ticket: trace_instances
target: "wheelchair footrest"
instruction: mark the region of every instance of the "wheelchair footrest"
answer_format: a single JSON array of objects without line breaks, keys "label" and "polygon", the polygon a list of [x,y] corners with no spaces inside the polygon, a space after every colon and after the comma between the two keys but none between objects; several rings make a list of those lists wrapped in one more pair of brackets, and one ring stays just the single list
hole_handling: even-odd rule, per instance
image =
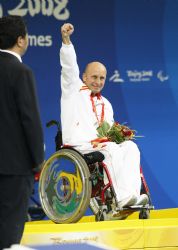
[{"label": "wheelchair footrest", "polygon": [[134,205],[126,207],[120,208],[118,208],[115,210],[119,212],[120,211],[133,211],[148,210],[153,210],[154,208],[154,206],[148,204],[146,205]]}]

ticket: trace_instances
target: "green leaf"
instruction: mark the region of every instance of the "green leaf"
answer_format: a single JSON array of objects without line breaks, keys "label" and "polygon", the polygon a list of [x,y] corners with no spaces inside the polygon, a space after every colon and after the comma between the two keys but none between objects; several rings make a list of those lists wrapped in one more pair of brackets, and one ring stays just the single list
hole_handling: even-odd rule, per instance
[{"label": "green leaf", "polygon": [[107,132],[109,131],[110,127],[109,123],[105,121],[97,128],[98,136],[99,137],[103,137],[107,136]]}]

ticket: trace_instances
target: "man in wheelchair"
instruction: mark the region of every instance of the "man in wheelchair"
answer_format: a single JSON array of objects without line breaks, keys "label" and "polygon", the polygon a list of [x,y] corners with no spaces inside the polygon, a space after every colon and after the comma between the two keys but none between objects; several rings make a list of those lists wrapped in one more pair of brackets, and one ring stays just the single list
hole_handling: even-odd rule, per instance
[{"label": "man in wheelchair", "polygon": [[101,95],[101,91],[104,86],[107,72],[105,66],[99,62],[91,62],[86,67],[81,80],[79,76],[79,71],[75,51],[70,39],[74,29],[72,24],[66,23],[61,27],[62,45],[60,52],[60,59],[62,68],[61,77],[61,87],[62,91],[61,104],[61,115],[62,133],[58,122],[54,121],[50,121],[47,125],[48,127],[54,124],[58,126],[58,132],[55,139],[56,145],[56,152],[50,156],[44,165],[40,175],[39,186],[39,193],[42,206],[47,216],[53,221],[57,223],[70,223],[77,222],[85,213],[89,205],[95,216],[96,221],[119,219],[123,219],[135,211],[140,211],[139,216],[140,220],[149,218],[149,210],[152,209],[149,191],[140,166],[140,153],[136,144],[130,140],[118,141],[113,139],[104,133],[104,128],[115,126],[112,107],[109,101]]},{"label": "man in wheelchair", "polygon": [[[81,80],[79,76],[79,69],[73,44],[70,39],[71,36],[74,31],[74,28],[72,24],[66,23],[61,27],[62,45],[60,52],[60,60],[62,69],[61,74],[61,88],[62,92],[61,103],[61,112],[62,134],[64,145],[69,145],[83,154],[98,151],[104,155],[104,163],[107,165],[108,171],[111,177],[113,186],[116,196],[118,209],[135,205],[144,205],[148,203],[148,198],[146,194],[140,194],[141,187],[140,168],[140,153],[136,144],[132,140],[125,141],[119,144],[105,139],[98,139],[97,132],[97,128],[105,121],[112,126],[114,122],[112,106],[108,100],[101,95],[101,91],[104,87],[107,73],[106,67],[101,62],[91,62],[86,67]],[[117,216],[117,208],[115,212]]]}]

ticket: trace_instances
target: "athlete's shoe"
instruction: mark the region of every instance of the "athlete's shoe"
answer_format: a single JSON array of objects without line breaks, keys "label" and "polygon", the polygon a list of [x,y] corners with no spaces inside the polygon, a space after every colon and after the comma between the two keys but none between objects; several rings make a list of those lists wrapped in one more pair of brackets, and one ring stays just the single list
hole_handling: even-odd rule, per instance
[{"label": "athlete's shoe", "polygon": [[133,196],[130,196],[124,199],[119,202],[118,203],[117,205],[118,209],[125,208],[123,207],[128,207],[136,204],[137,202],[137,197],[135,195],[131,195]]},{"label": "athlete's shoe", "polygon": [[149,203],[149,199],[147,194],[144,194],[140,195],[140,196],[137,200],[136,204],[134,205],[143,205],[143,206]]}]

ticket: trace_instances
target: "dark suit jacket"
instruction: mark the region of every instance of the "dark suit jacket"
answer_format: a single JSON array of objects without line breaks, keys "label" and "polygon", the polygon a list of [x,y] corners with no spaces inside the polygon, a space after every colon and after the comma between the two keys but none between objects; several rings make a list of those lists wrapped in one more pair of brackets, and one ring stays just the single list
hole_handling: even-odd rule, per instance
[{"label": "dark suit jacket", "polygon": [[43,135],[39,112],[36,94],[34,77],[32,71],[24,64],[19,61],[15,56],[5,52],[0,52],[0,174],[25,175],[32,174],[32,169],[37,167],[44,159],[44,148]]}]

